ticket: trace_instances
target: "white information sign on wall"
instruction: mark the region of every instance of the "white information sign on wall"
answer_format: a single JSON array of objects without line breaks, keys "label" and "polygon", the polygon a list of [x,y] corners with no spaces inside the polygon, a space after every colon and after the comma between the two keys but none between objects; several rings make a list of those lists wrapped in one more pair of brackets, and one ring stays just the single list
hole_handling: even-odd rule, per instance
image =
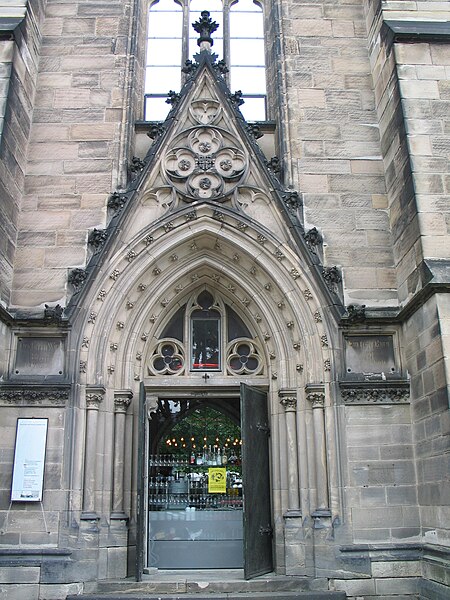
[{"label": "white information sign on wall", "polygon": [[19,418],[17,422],[16,439],[12,482],[11,501],[31,502],[42,501],[44,471],[46,446],[48,423],[48,419],[39,419]]}]

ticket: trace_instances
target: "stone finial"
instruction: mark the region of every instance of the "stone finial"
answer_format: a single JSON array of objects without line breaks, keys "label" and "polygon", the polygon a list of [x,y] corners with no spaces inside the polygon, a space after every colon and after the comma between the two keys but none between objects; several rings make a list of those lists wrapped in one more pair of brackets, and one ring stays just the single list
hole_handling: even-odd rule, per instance
[{"label": "stone finial", "polygon": [[144,161],[138,157],[134,156],[133,156],[131,160],[131,162],[129,166],[129,170],[133,177],[134,176],[135,176],[143,170],[145,165]]},{"label": "stone finial", "polygon": [[297,191],[291,190],[286,190],[282,195],[283,200],[290,213],[294,214],[301,208],[303,204],[302,199],[300,195]]},{"label": "stone finial", "polygon": [[339,283],[343,280],[342,279],[341,275],[337,266],[332,266],[334,267],[324,267],[322,271],[323,276],[328,285],[334,285]]},{"label": "stone finial", "polygon": [[123,208],[127,200],[127,198],[125,195],[118,192],[113,192],[110,196],[107,203],[107,207],[115,212],[116,212]]},{"label": "stone finial", "polygon": [[216,22],[211,20],[209,11],[201,11],[201,15],[200,19],[192,24],[193,29],[197,32],[200,36],[197,41],[199,48],[204,41],[211,46],[213,46],[213,40],[210,35],[217,30],[219,26]]},{"label": "stone finial", "polygon": [[198,64],[188,59],[188,60],[185,61],[185,65],[181,69],[184,74],[189,75],[193,75],[196,71],[198,67]]},{"label": "stone finial", "polygon": [[342,281],[342,277],[339,269],[336,265],[331,267],[322,267],[322,275],[329,290],[337,295],[339,291],[339,285]]},{"label": "stone finial", "polygon": [[161,136],[164,132],[164,126],[160,123],[156,124],[153,124],[147,133],[147,135],[150,139],[154,140]]},{"label": "stone finial", "polygon": [[246,129],[248,133],[256,139],[260,139],[265,134],[263,134],[259,125],[255,123],[251,123],[253,124],[247,124]]},{"label": "stone finial", "polygon": [[280,158],[276,156],[274,156],[266,163],[269,170],[275,174],[277,174],[281,173],[282,169]]},{"label": "stone finial", "polygon": [[224,75],[229,72],[229,71],[228,67],[223,59],[222,59],[212,64],[214,65],[213,66],[214,70],[218,72],[219,74]]}]

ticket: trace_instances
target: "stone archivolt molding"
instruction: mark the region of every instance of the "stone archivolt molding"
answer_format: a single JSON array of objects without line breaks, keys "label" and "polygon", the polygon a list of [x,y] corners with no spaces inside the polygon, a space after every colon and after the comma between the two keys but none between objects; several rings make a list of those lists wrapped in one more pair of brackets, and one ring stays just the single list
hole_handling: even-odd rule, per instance
[{"label": "stone archivolt molding", "polygon": [[[264,230],[265,241],[264,245],[258,242],[259,229],[249,220],[243,235],[242,230],[243,218],[225,207],[221,208],[225,220],[219,237],[214,223],[210,219],[216,207],[204,204],[196,208],[195,231],[203,232],[193,240],[192,234],[186,235],[186,227],[191,228],[191,222],[186,220],[186,214],[192,210],[188,207],[171,216],[174,223],[170,248],[167,243],[164,225],[169,217],[156,223],[152,230],[144,229],[125,250],[116,256],[116,262],[107,268],[105,278],[94,292],[93,312],[98,311],[96,321],[90,320],[83,334],[90,339],[89,356],[98,356],[92,330],[108,328],[110,314],[116,314],[111,323],[120,323],[120,331],[109,331],[108,355],[104,355],[105,375],[113,385],[111,372],[106,367],[120,361],[123,350],[127,345],[121,342],[131,326],[139,329],[138,343],[132,356],[148,356],[145,342],[151,337],[154,323],[159,323],[174,302],[181,302],[180,292],[189,288],[198,281],[208,278],[217,283],[224,294],[230,298],[231,294],[245,306],[250,305],[250,311],[257,323],[261,322],[261,331],[276,331],[287,326],[290,315],[304,315],[295,319],[295,326],[291,333],[296,332],[296,338],[303,329],[302,322],[310,320],[318,336],[324,333],[323,327],[311,317],[320,307],[319,300],[308,290],[308,304],[304,303],[302,298],[291,303],[290,287],[293,277],[299,289],[303,290],[308,284],[305,273],[296,270],[295,278],[292,273],[293,263],[290,251],[270,232]],[[270,297],[274,303],[283,298],[283,323],[271,324],[265,322],[254,307],[252,298],[260,297],[260,287],[266,285],[269,275],[277,270],[277,282]],[[323,377],[324,349],[315,345],[311,357],[317,379]],[[138,381],[142,376],[142,367],[148,367],[144,360],[136,360],[133,378]],[[175,251],[178,257],[189,256],[189,263],[184,260],[178,271],[174,271],[172,257]],[[230,270],[217,272],[217,255],[220,251],[220,264],[229,262]],[[131,262],[126,259],[128,250],[134,250],[136,258]],[[238,244],[241,249],[238,264],[233,260]],[[244,271],[249,274],[242,288],[239,283]],[[148,244],[151,244],[153,260],[149,263]],[[155,297],[155,302],[150,306],[147,300]],[[130,299],[133,303],[133,309],[126,305]],[[283,257],[283,262],[277,258],[280,253]],[[158,275],[151,272],[158,267]],[[120,293],[123,302],[117,302]],[[205,230],[200,221],[205,221]],[[102,289],[102,298],[97,297]],[[151,370],[153,375],[162,375]],[[248,285],[254,290],[249,292]],[[175,354],[180,353],[177,347]]]},{"label": "stone archivolt molding", "polygon": [[54,407],[65,407],[68,401],[70,394],[70,388],[61,389],[47,388],[34,389],[29,386],[25,387],[11,387],[4,389],[0,389],[0,406],[12,406],[10,405],[25,406]]},{"label": "stone archivolt molding", "polygon": [[370,385],[365,386],[343,387],[341,383],[341,396],[344,404],[351,405],[396,404],[408,404],[410,401],[410,394],[409,383],[405,385],[399,386],[392,385],[384,387],[379,386],[375,387]]},{"label": "stone archivolt molding", "polygon": [[248,161],[237,139],[229,133],[213,127],[203,126],[190,131],[183,132],[176,137],[172,147],[167,153],[163,161],[163,169],[170,180],[186,201],[190,202],[201,199],[224,201],[236,186],[241,183],[247,169]]}]

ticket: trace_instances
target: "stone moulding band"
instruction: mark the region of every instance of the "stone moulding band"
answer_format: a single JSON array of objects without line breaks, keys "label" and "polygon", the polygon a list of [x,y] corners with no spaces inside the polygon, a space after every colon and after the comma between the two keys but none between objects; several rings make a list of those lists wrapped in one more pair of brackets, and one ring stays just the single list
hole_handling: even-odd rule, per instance
[{"label": "stone moulding band", "polygon": [[28,406],[51,407],[66,406],[70,395],[70,388],[51,389],[47,388],[39,389],[33,389],[28,386],[26,388],[22,387],[10,387],[6,389],[0,389],[0,406],[9,406],[13,405],[22,406]]},{"label": "stone moulding band", "polygon": [[409,383],[405,383],[397,386],[390,385],[389,387],[374,386],[354,387],[343,387],[341,383],[341,396],[344,404],[349,405],[397,404],[410,404],[410,392]]}]

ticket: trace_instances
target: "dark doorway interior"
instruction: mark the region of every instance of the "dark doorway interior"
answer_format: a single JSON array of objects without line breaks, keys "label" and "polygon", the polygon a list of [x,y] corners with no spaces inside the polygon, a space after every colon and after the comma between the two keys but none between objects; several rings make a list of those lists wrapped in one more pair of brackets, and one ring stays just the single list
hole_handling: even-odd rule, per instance
[{"label": "dark doorway interior", "polygon": [[165,569],[198,569],[243,568],[243,556],[242,476],[240,410],[237,400],[216,400],[212,404],[202,399],[159,400],[157,409],[152,415],[150,426],[149,480],[148,499],[149,519],[148,566]]},{"label": "dark doorway interior", "polygon": [[272,534],[270,496],[269,430],[266,392],[241,384],[240,398],[199,398],[159,399],[156,409],[150,414],[148,433],[149,458],[147,467],[148,479],[145,508],[148,512],[147,566],[165,569],[219,569],[244,568],[244,576],[248,579],[272,571]]}]

